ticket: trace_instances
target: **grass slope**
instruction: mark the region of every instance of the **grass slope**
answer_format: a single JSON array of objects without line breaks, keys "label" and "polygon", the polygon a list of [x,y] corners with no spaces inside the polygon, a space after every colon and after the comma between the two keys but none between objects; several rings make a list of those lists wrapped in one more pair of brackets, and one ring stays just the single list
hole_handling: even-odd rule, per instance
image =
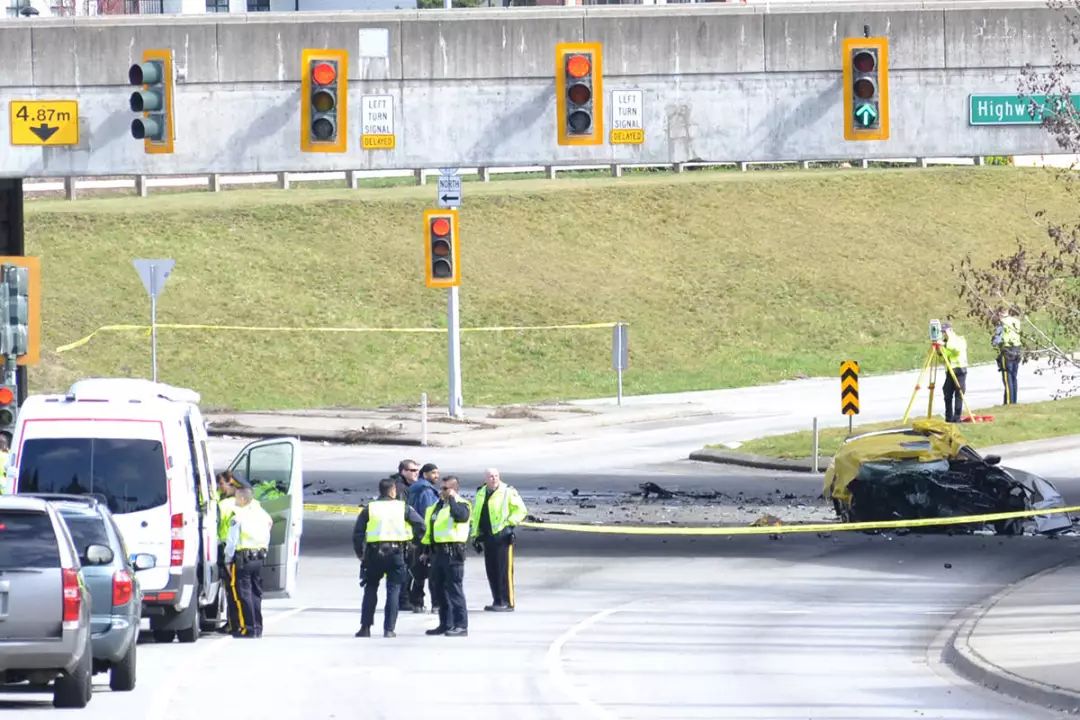
[{"label": "grass slope", "polygon": [[[840,359],[854,357],[868,374],[914,367],[925,357],[926,322],[961,310],[949,265],[967,251],[989,259],[1012,246],[1017,235],[1039,237],[1031,216],[1036,209],[1065,210],[1069,203],[1045,171],[998,167],[971,169],[709,172],[610,179],[470,183],[462,215],[462,326],[629,321],[632,365],[625,378],[627,394],[740,386],[798,376],[835,373]],[[138,257],[174,257],[178,264],[159,303],[159,322],[287,326],[444,327],[446,293],[422,287],[420,219],[433,187],[366,190],[264,190],[28,204],[27,253],[43,257],[45,360],[30,374],[33,391],[58,389],[86,374],[149,375],[149,338],[141,333],[100,335],[83,348],[59,355],[52,350],[108,323],[146,323],[149,302],[130,261]],[[209,405],[239,408],[358,406],[416,401],[423,390],[436,402],[446,398],[446,336],[405,334],[321,335],[162,330],[158,341],[161,379],[200,389]],[[547,400],[615,394],[608,329],[463,335],[465,404]],[[962,322],[977,361],[989,359],[983,330]]]},{"label": "grass slope", "polygon": [[[976,448],[1076,434],[1080,433],[1080,397],[1029,404],[992,407],[974,411],[975,415],[985,414],[994,416],[994,422],[960,425],[962,435]],[[737,451],[749,454],[783,458],[805,458],[813,455],[812,432],[807,431],[759,438],[740,445]],[[830,428],[819,433],[819,455],[832,456],[848,435],[847,428]],[[858,425],[854,427],[855,434],[901,426],[900,420],[890,422]]]}]

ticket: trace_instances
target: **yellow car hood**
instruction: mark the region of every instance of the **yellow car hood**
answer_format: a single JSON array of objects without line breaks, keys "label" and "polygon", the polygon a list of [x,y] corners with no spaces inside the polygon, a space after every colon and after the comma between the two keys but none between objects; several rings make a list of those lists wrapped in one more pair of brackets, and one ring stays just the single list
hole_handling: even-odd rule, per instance
[{"label": "yellow car hood", "polygon": [[889,430],[857,436],[844,443],[834,457],[825,474],[823,495],[848,504],[852,498],[848,486],[856,478],[863,463],[886,460],[915,460],[927,462],[956,458],[967,443],[955,425],[936,418],[914,420],[909,428],[904,426]]}]

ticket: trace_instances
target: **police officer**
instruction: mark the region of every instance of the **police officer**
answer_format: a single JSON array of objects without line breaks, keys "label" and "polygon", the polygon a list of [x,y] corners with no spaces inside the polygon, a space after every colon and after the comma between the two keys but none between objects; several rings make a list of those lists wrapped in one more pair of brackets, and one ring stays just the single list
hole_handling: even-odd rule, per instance
[{"label": "police officer", "polygon": [[997,366],[1002,375],[1004,390],[1004,404],[1015,404],[1017,400],[1017,373],[1022,354],[1022,344],[1019,319],[1012,316],[1007,308],[1002,307],[998,310],[997,317],[998,322],[991,341],[992,346],[998,350]]},{"label": "police officer", "polygon": [[252,638],[261,637],[263,628],[261,608],[262,592],[261,570],[268,551],[273,521],[271,517],[253,497],[251,487],[245,483],[246,487],[240,487],[235,492],[235,508],[226,541],[225,560],[229,573],[231,598],[236,604],[238,627],[233,633],[233,637]]},{"label": "police officer", "polygon": [[468,636],[468,617],[463,585],[465,554],[470,531],[471,508],[468,502],[459,496],[459,482],[456,476],[448,476],[441,482],[441,492],[436,502],[427,509],[424,521],[424,534],[422,540],[425,553],[432,552],[431,569],[432,603],[439,608],[439,626],[426,631],[426,635]]},{"label": "police officer", "polygon": [[[397,473],[390,476],[396,483],[397,498],[407,501],[409,488],[416,483],[419,477],[420,465],[413,459],[407,458],[399,461]],[[411,602],[409,589],[412,584],[412,579],[411,567],[415,559],[416,548],[410,543],[406,548],[405,554],[406,570],[406,578],[403,583],[404,591],[400,593],[399,602],[399,610],[405,612],[416,611]],[[422,612],[423,606],[417,611]]]},{"label": "police officer", "polygon": [[[218,525],[217,529],[218,549],[217,559],[221,581],[227,584],[231,583],[225,560],[225,549],[229,531],[236,508],[235,491],[247,483],[238,479],[229,471],[224,471],[216,475],[217,487],[216,498],[218,513]],[[228,614],[228,621],[221,631],[233,634],[239,630],[239,620],[236,611],[237,605],[231,602],[227,604]]]},{"label": "police officer", "polygon": [[361,562],[361,584],[364,588],[362,607],[361,627],[354,637],[370,637],[370,628],[374,621],[379,583],[385,574],[387,581],[387,590],[384,611],[384,637],[396,637],[395,629],[399,606],[399,595],[406,578],[405,547],[422,531],[423,519],[402,500],[397,499],[397,490],[394,478],[385,478],[379,482],[379,497],[362,510],[357,519],[353,534],[354,551]]},{"label": "police officer", "polygon": [[957,423],[962,421],[964,397],[966,390],[966,380],[968,361],[967,343],[965,338],[958,333],[954,332],[950,323],[942,323],[942,329],[944,342],[940,351],[947,364],[946,368],[947,372],[943,387],[946,422]]},{"label": "police officer", "polygon": [[525,505],[516,489],[501,482],[499,471],[490,467],[485,474],[485,485],[479,489],[472,509],[471,533],[476,551],[484,553],[486,572],[494,603],[484,607],[485,611],[505,612],[515,610],[513,554],[514,527],[524,520],[527,514]]}]

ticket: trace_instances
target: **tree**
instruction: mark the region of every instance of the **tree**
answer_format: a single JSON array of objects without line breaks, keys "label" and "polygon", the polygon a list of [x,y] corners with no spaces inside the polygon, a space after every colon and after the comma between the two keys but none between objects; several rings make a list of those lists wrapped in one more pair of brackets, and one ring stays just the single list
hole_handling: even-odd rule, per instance
[{"label": "tree", "polygon": [[[956,268],[960,280],[959,295],[968,305],[968,315],[990,325],[996,308],[1009,307],[1024,318],[1025,358],[1045,357],[1062,378],[1061,396],[1080,391],[1080,356],[1075,352],[1080,345],[1080,177],[1074,164],[1055,173],[1068,198],[1077,200],[1077,214],[1073,217],[1052,217],[1045,209],[1035,212],[1032,219],[1046,235],[1036,243],[1019,237],[1014,251],[980,267],[968,254]],[[1022,69],[1018,87],[1019,96],[1028,104],[1030,117],[1037,119],[1065,153],[1080,155],[1080,103],[1074,101],[1070,78],[1078,77],[1077,68],[1069,59],[1070,45],[1073,52],[1080,48],[1080,0],[1050,0],[1049,8],[1061,14],[1068,43],[1065,47],[1050,38],[1052,63],[1050,68],[1027,65]]]}]

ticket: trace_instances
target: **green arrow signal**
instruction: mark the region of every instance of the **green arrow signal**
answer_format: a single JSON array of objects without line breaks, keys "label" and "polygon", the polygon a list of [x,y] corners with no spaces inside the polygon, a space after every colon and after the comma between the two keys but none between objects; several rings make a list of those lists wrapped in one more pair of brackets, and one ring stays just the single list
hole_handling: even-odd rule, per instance
[{"label": "green arrow signal", "polygon": [[868,103],[860,104],[855,111],[855,116],[864,127],[869,127],[877,117],[878,113],[872,105]]}]

